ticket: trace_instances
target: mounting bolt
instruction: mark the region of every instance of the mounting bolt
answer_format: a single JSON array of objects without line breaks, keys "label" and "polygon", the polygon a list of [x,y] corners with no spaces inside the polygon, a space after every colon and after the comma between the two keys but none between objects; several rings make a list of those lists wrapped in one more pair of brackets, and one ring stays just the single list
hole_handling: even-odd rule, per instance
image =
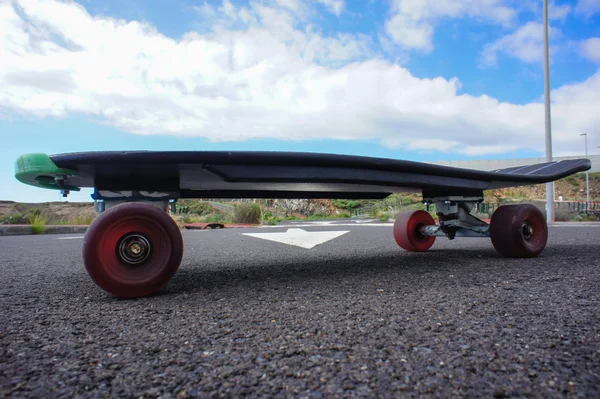
[{"label": "mounting bolt", "polygon": [[67,176],[65,175],[56,175],[54,179],[56,185],[60,187],[64,186]]},{"label": "mounting bolt", "polygon": [[105,208],[105,204],[104,200],[96,200],[95,206],[96,210],[97,213],[101,213],[104,212]]}]

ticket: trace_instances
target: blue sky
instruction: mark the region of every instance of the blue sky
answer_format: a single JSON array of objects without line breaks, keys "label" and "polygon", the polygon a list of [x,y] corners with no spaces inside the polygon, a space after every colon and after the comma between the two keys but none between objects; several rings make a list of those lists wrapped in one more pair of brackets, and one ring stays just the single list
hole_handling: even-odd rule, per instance
[{"label": "blue sky", "polygon": [[[542,37],[542,0],[326,0],[144,1],[138,0],[78,1],[32,0],[2,2],[0,10],[0,133],[4,144],[0,149],[0,199],[32,202],[58,200],[56,193],[23,186],[13,178],[13,162],[20,154],[36,152],[52,153],[127,149],[172,150],[254,150],[326,152],[397,158],[421,161],[510,158],[544,156]],[[551,76],[554,155],[575,155],[583,153],[582,133],[588,133],[590,153],[597,153],[600,142],[600,0],[551,1]],[[89,191],[71,196],[71,200],[88,200]]]}]

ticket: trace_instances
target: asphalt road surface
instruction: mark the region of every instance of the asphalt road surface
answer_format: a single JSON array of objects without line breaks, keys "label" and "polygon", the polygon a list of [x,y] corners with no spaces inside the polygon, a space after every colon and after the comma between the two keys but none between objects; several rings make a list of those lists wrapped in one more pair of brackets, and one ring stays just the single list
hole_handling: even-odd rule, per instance
[{"label": "asphalt road surface", "polygon": [[[0,237],[0,397],[147,397],[154,398],[221,397],[452,397],[600,397],[600,225],[551,227],[548,248],[536,259],[506,259],[497,255],[488,239],[439,239],[429,253],[408,253],[394,243],[391,226],[340,223],[329,225],[220,230],[183,232],[186,248],[179,274],[156,296],[133,300],[118,299],[98,289],[85,273],[81,259],[81,236],[26,236]],[[286,233],[278,238],[295,237],[296,242],[314,242],[314,232],[339,232],[318,238],[336,237],[311,249],[246,235],[242,233]]]}]

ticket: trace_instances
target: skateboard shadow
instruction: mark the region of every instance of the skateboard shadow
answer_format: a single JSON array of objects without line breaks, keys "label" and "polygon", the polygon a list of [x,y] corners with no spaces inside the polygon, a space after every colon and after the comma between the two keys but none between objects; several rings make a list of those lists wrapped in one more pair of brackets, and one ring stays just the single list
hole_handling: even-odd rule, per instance
[{"label": "skateboard shadow", "polygon": [[324,259],[314,256],[276,260],[252,261],[245,264],[243,260],[233,259],[228,263],[222,259],[201,264],[184,263],[169,284],[155,295],[175,295],[183,293],[206,292],[231,288],[252,290],[315,284],[322,285],[334,285],[348,278],[371,278],[375,275],[380,281],[412,280],[426,276],[433,280],[455,274],[458,284],[469,285],[470,277],[476,274],[483,278],[487,275],[505,275],[512,272],[518,273],[529,268],[531,273],[551,262],[573,261],[573,257],[589,251],[589,247],[572,245],[554,245],[535,258],[524,259],[504,258],[493,249],[433,249],[425,253],[399,252],[395,250],[385,250],[375,254],[365,254]]}]

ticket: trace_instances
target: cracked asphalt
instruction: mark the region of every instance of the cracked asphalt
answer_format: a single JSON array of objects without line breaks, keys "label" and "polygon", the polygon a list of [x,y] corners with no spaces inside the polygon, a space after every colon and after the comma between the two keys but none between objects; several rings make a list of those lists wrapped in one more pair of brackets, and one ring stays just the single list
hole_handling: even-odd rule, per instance
[{"label": "cracked asphalt", "polygon": [[[217,397],[331,398],[342,397],[600,397],[600,228],[594,223],[586,227],[551,227],[548,248],[535,259],[504,259],[496,253],[488,239],[439,239],[428,253],[406,253],[394,243],[391,226],[337,226],[303,227],[306,231],[351,230],[347,234],[309,250],[241,235],[255,229],[232,229],[183,232],[186,248],[180,271],[158,295],[131,301],[115,298],[97,288],[85,273],[81,258],[82,239],[71,236],[0,236],[0,397],[71,397],[160,398]],[[258,232],[287,231],[284,226]]]}]

